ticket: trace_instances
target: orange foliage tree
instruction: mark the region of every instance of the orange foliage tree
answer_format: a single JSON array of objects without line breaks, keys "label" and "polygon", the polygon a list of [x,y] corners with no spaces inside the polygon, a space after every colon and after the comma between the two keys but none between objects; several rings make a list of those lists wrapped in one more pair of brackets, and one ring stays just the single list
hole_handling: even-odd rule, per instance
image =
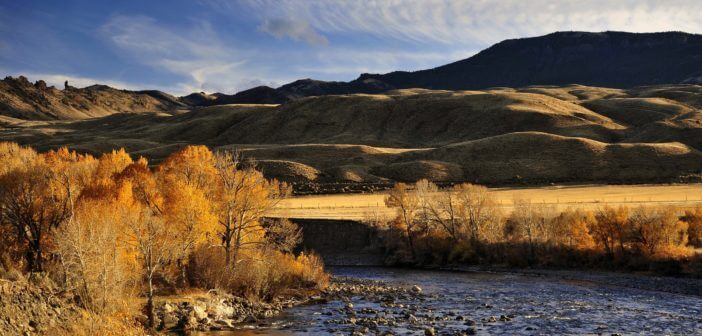
[{"label": "orange foliage tree", "polygon": [[583,249],[593,247],[595,243],[593,237],[590,235],[589,228],[595,222],[595,218],[592,212],[587,212],[577,209],[569,209],[562,212],[552,220],[548,230],[549,240],[553,245],[560,246],[564,246],[570,249]]},{"label": "orange foliage tree", "polygon": [[14,228],[18,240],[25,246],[26,252],[27,270],[34,272],[42,272],[46,244],[50,242],[50,231],[68,221],[73,215],[76,200],[81,190],[85,185],[95,160],[91,156],[80,155],[63,148],[57,151],[51,151],[11,170],[0,176],[0,200],[3,222]]},{"label": "orange foliage tree", "polygon": [[686,210],[683,219],[688,225],[688,241],[690,245],[697,248],[702,247],[702,207],[697,207],[690,210]]},{"label": "orange foliage tree", "polygon": [[414,239],[418,226],[416,218],[420,205],[417,194],[409,191],[406,184],[402,183],[397,183],[388,193],[385,199],[386,207],[395,208],[397,212],[396,220],[403,230],[407,244],[413,259],[416,259],[416,253]]},{"label": "orange foliage tree", "polygon": [[637,244],[648,254],[654,254],[664,247],[671,247],[682,246],[686,244],[688,237],[687,235],[688,223],[680,220],[672,208],[650,208],[640,207],[635,209],[630,219],[630,237],[633,243]]},{"label": "orange foliage tree", "polygon": [[246,247],[259,245],[265,242],[265,230],[262,224],[262,219],[265,214],[274,208],[279,200],[289,194],[289,187],[284,183],[279,183],[274,180],[268,181],[261,172],[251,168],[239,169],[239,161],[237,156],[228,152],[223,152],[215,155],[215,167],[217,171],[217,184],[216,211],[219,224],[218,233],[224,246],[226,265],[235,267],[240,250]]},{"label": "orange foliage tree", "polygon": [[177,261],[180,271],[180,279],[181,283],[185,281],[185,273],[186,259],[197,245],[207,240],[214,232],[218,221],[212,205],[212,199],[214,192],[210,186],[216,183],[216,172],[213,153],[206,146],[187,146],[168,157],[158,168],[157,172],[162,192],[164,196],[163,211],[164,219],[171,229],[179,233],[178,239],[173,243],[179,245],[180,250]]},{"label": "orange foliage tree", "polygon": [[606,255],[614,257],[615,247],[618,245],[622,254],[625,249],[624,245],[627,237],[629,220],[629,209],[622,206],[615,208],[606,206],[597,210],[595,216],[595,220],[590,227],[590,232],[597,243],[604,247]]}]

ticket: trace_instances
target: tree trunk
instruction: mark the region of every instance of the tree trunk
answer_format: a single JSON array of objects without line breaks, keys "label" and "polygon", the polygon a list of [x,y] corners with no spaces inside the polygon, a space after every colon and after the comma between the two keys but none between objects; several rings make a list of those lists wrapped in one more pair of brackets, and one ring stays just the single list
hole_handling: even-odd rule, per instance
[{"label": "tree trunk", "polygon": [[30,243],[30,247],[26,254],[28,265],[27,265],[30,272],[43,272],[43,265],[41,245],[35,240]]},{"label": "tree trunk", "polygon": [[187,287],[189,282],[187,278],[187,266],[183,260],[181,258],[179,261],[181,272],[181,286],[186,287]]},{"label": "tree trunk", "polygon": [[241,244],[241,229],[237,229],[235,243],[233,247],[233,253],[231,259],[232,264],[236,264],[238,258],[238,254]]},{"label": "tree trunk", "polygon": [[529,257],[528,255],[529,260],[529,264],[531,264],[533,261],[535,256],[533,243],[531,226],[527,226],[528,245],[529,249]]},{"label": "tree trunk", "polygon": [[231,243],[230,239],[225,239],[225,259],[226,267],[229,267],[231,258]]},{"label": "tree trunk", "polygon": [[408,226],[407,232],[408,238],[408,243],[411,254],[413,261],[417,261],[416,253],[415,251],[413,239],[412,234]]},{"label": "tree trunk", "polygon": [[152,279],[153,277],[150,271],[147,277],[148,284],[147,307],[147,327],[150,329],[154,329],[155,325],[154,304],[154,293]]},{"label": "tree trunk", "polygon": [[225,253],[225,267],[229,268],[231,260],[231,249],[232,229],[231,231],[232,223],[232,216],[231,211],[228,211],[227,218],[224,235]]}]

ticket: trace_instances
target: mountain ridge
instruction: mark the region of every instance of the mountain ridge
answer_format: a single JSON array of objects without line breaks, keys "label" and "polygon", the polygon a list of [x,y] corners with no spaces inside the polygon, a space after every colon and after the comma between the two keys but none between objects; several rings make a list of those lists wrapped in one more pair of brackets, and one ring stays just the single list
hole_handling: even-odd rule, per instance
[{"label": "mountain ridge", "polygon": [[[355,80],[348,82],[325,82],[306,79],[284,85],[275,90],[292,100],[304,96],[314,96],[330,94],[379,93],[393,89],[414,88],[460,90],[483,89],[494,87],[522,87],[532,85],[561,85],[576,84],[616,88],[632,88],[637,86],[667,84],[702,84],[702,35],[682,32],[634,33],[610,31],[597,33],[573,31],[569,32],[556,32],[542,36],[504,40],[493,45],[468,58],[430,69],[414,71],[395,71],[384,74],[362,74]],[[290,84],[298,83],[298,89],[290,91]],[[299,85],[304,80],[307,86]]]},{"label": "mountain ridge", "polygon": [[312,96],[360,94],[376,94],[399,89],[419,88],[435,90],[477,90],[495,87],[558,86],[573,84],[613,88],[630,88],[649,85],[674,84],[702,84],[702,35],[679,32],[641,33],[616,32],[556,32],[542,36],[503,40],[468,58],[430,69],[414,71],[395,71],[384,74],[363,74],[351,81],[324,81],[307,78],[294,81],[275,88],[260,86],[232,94],[214,93],[193,93],[179,98],[156,90],[135,91],[121,90],[102,85],[60,90],[48,86],[41,80],[33,84],[22,76],[16,79],[9,77],[0,82],[0,114],[28,120],[73,119],[88,118],[123,112],[155,112],[176,113],[193,107],[232,104],[280,104]]}]

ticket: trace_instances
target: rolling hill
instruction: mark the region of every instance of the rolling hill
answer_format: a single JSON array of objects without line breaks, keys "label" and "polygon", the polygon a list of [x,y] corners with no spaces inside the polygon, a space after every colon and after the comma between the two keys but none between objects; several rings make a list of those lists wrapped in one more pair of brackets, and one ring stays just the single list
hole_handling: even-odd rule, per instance
[{"label": "rolling hill", "polygon": [[186,144],[204,144],[216,149],[238,150],[251,159],[270,176],[301,183],[414,181],[423,177],[438,181],[467,181],[485,183],[625,182],[632,183],[700,179],[702,172],[702,90],[702,35],[682,33],[559,32],[543,36],[502,41],[467,59],[428,70],[382,74],[363,74],[351,82],[333,82],[303,79],[275,88],[262,86],[231,95],[199,92],[178,98],[160,91],[126,91],[98,84],[80,89],[66,85],[62,91],[39,81],[31,84],[24,76],[0,80],[0,140],[15,141],[45,150],[62,146],[98,154],[121,146],[156,163]]},{"label": "rolling hill", "polygon": [[280,105],[240,104],[199,107],[183,113],[158,112],[122,113],[82,120],[29,120],[0,116],[0,139],[28,144],[43,150],[65,146],[96,154],[123,147],[156,163],[172,152],[188,144],[204,144],[216,149],[239,150],[245,158],[253,158],[268,176],[298,183],[332,183],[341,182],[384,183],[395,181],[414,181],[421,178],[450,182],[467,181],[487,184],[593,182],[637,183],[690,180],[702,174],[702,87],[694,85],[660,85],[625,89],[567,85],[462,91],[415,89],[392,90],[382,94],[355,94],[306,97]]},{"label": "rolling hill", "polygon": [[103,85],[95,85],[83,88],[76,88],[66,84],[63,90],[48,86],[42,79],[31,84],[23,75],[16,78],[8,77],[0,81],[0,115],[29,120],[70,120],[100,117],[116,113],[133,112],[168,112],[173,113],[190,107],[177,98],[163,92],[151,90],[147,91],[134,91],[120,90]]}]

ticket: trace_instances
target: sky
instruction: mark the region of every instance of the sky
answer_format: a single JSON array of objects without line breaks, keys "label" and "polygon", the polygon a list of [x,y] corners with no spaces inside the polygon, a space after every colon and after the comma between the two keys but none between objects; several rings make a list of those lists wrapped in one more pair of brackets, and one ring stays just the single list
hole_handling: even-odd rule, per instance
[{"label": "sky", "polygon": [[363,73],[384,73],[396,70],[418,70],[434,67],[469,57],[493,44],[506,39],[544,35],[556,31],[604,31],[609,30],[638,32],[677,31],[702,34],[702,0],[455,0],[171,0],[167,1],[129,0],[114,1],[92,0],[0,0],[0,75],[25,75],[31,80],[42,79],[62,89],[64,79],[79,87],[99,83],[126,89],[156,89],[178,95],[201,91],[231,93],[262,85],[276,87],[301,78],[348,81]]}]

